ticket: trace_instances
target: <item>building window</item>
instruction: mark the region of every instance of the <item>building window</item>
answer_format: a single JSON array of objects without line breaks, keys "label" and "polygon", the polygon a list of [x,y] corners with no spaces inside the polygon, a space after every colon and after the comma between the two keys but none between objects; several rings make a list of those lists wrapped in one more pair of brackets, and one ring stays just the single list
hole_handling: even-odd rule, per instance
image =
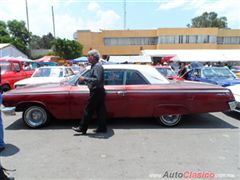
[{"label": "building window", "polygon": [[238,36],[229,36],[225,37],[217,37],[217,44],[240,44],[240,37]]},{"label": "building window", "polygon": [[157,37],[130,37],[126,38],[105,38],[103,39],[105,47],[106,46],[114,46],[131,45],[156,45],[157,43]]},{"label": "building window", "polygon": [[216,36],[204,35],[177,35],[173,36],[159,36],[158,39],[158,44],[200,44],[211,43],[215,43],[216,45]]}]

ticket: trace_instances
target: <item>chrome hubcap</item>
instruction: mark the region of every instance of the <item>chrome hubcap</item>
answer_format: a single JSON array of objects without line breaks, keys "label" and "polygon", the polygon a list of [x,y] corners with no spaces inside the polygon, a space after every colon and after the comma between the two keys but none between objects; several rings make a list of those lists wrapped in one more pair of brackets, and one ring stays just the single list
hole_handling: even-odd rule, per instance
[{"label": "chrome hubcap", "polygon": [[41,125],[45,123],[47,119],[47,115],[45,111],[45,110],[41,109],[43,108],[37,107],[33,107],[29,108],[26,112],[25,117],[26,123],[30,125],[32,127],[36,127]]}]

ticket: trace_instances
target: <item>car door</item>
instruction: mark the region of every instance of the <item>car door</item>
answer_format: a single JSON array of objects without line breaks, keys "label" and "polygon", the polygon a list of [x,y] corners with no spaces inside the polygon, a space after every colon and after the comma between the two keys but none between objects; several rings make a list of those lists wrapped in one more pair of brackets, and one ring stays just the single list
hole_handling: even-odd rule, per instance
[{"label": "car door", "polygon": [[106,69],[104,75],[105,82],[106,98],[106,106],[107,112],[109,117],[126,117],[127,115],[127,100],[125,95],[126,93],[126,88],[124,84],[125,74],[125,70],[121,69]]},{"label": "car door", "polygon": [[11,74],[12,72],[11,76],[12,74],[11,79],[11,83],[12,87],[10,88],[13,88],[14,83],[25,78],[24,73],[21,68],[20,65],[21,64],[17,62],[13,62],[12,65],[12,70]]},{"label": "car door", "polygon": [[[104,73],[105,81],[106,98],[105,102],[106,106],[107,114],[108,117],[125,117],[126,115],[126,106],[127,104],[125,96],[125,91],[126,91],[124,83],[124,70],[118,69],[120,70],[112,69],[106,69]],[[70,113],[75,117],[81,118],[85,106],[87,102],[87,100],[89,96],[89,90],[86,84],[82,83],[81,83],[74,86],[72,87],[70,93]],[[89,70],[83,73],[83,76],[88,76],[89,72]]]},{"label": "car door", "polygon": [[155,97],[150,93],[148,93],[148,88],[150,83],[148,81],[141,73],[136,70],[128,70],[126,73],[126,82],[125,80],[126,86],[126,92],[125,96],[127,100],[127,110],[126,112],[128,117],[147,117],[152,116],[153,110],[153,104]]}]

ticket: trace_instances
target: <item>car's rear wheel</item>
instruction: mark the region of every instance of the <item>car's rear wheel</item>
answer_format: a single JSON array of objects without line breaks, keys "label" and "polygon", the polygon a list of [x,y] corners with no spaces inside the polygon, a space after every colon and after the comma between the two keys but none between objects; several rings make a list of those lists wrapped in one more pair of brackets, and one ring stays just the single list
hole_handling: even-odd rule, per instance
[{"label": "car's rear wheel", "polygon": [[49,115],[47,111],[43,108],[39,106],[29,106],[23,113],[23,117],[22,117],[24,122],[28,127],[33,128],[39,128],[47,124],[49,121],[50,116]]},{"label": "car's rear wheel", "polygon": [[181,119],[181,115],[177,114],[178,115],[163,115],[157,118],[158,123],[165,126],[171,127],[177,125]]}]

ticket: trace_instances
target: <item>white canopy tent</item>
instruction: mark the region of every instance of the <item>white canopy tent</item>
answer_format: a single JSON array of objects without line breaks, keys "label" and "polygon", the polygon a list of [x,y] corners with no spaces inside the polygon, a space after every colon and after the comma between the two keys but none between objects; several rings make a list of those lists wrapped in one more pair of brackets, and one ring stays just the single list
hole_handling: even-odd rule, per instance
[{"label": "white canopy tent", "polygon": [[110,56],[109,58],[109,62],[116,63],[125,63],[123,62],[131,63],[135,63],[137,62],[144,63],[151,62],[149,63],[153,62],[151,60],[151,56],[145,55],[147,56],[143,55],[145,56]]},{"label": "white canopy tent", "polygon": [[191,62],[195,61],[200,62],[217,62],[222,61],[220,62],[233,61],[240,61],[240,51],[239,49],[229,50],[217,50],[201,49],[195,50],[196,49],[192,50],[143,50],[142,53],[144,55],[148,55],[152,57],[159,57],[172,56],[174,57],[170,59],[174,61]]}]

